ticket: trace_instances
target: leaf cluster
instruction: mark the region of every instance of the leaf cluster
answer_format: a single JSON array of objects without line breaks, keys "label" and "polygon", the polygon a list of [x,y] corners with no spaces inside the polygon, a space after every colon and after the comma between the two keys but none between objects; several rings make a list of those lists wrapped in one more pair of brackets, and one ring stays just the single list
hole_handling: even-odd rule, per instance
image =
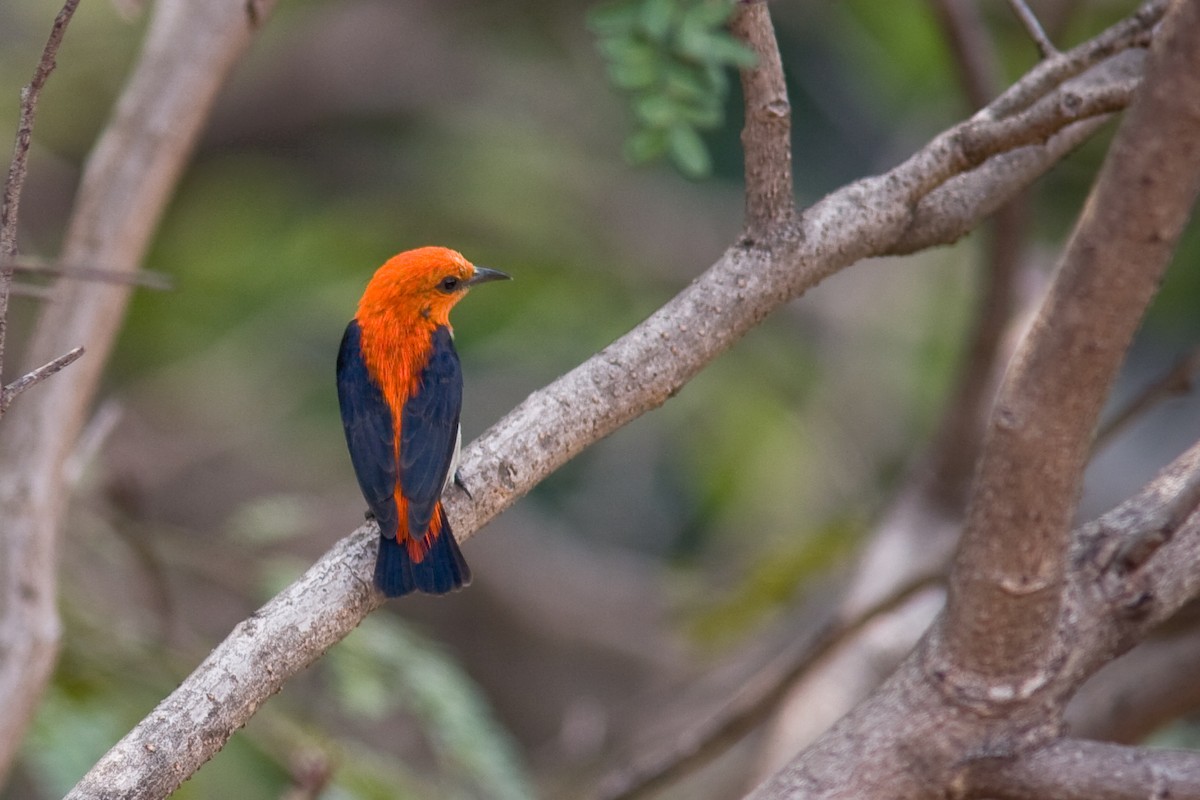
[{"label": "leaf cluster", "polygon": [[712,173],[711,156],[699,132],[721,124],[728,87],[727,67],[749,67],[755,64],[755,54],[731,34],[726,27],[735,7],[735,0],[613,0],[592,8],[587,19],[614,85],[629,94],[636,127],[625,143],[625,156],[633,163],[647,163],[666,156],[685,175],[696,179]]}]

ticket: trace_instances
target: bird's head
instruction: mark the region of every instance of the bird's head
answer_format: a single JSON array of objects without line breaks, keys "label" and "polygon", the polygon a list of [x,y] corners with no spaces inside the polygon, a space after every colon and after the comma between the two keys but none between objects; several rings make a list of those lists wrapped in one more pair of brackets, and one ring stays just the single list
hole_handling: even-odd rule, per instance
[{"label": "bird's head", "polygon": [[434,325],[448,325],[449,311],[472,287],[480,283],[511,278],[506,273],[472,264],[458,252],[447,248],[432,246],[407,251],[394,256],[378,269],[366,288],[359,306],[359,317],[382,315],[394,316],[398,314],[430,322]]}]

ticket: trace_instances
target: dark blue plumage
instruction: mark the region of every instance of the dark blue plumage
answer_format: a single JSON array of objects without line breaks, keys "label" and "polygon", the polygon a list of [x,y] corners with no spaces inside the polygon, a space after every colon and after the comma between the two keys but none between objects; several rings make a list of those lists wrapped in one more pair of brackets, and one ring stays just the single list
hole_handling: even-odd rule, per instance
[{"label": "dark blue plumage", "polygon": [[351,321],[346,328],[337,359],[337,385],[340,409],[350,456],[361,491],[382,532],[391,531],[394,536],[398,523],[397,505],[394,497],[398,466],[394,451],[394,431],[391,414],[378,383],[370,377],[361,353],[361,330],[357,321]]},{"label": "dark blue plumage", "polygon": [[[461,369],[449,328],[440,325],[432,333],[432,349],[412,395],[404,404],[401,416],[399,454],[396,450],[394,418],[378,380],[374,379],[363,357],[359,322],[353,320],[347,327],[338,356],[337,379],[340,408],[351,458],[364,498],[380,526],[381,542],[375,570],[375,583],[386,596],[395,597],[417,590],[440,595],[469,583],[470,574],[439,503],[456,455],[462,395]],[[398,487],[407,505],[407,518],[401,531],[396,492]],[[425,540],[423,556],[415,558],[406,541],[410,538]],[[433,521],[436,535],[425,536]]]},{"label": "dark blue plumage", "polygon": [[449,328],[440,325],[432,334],[432,350],[427,364],[420,377],[416,390],[403,408],[399,457],[400,465],[400,487],[408,502],[408,531],[423,531],[428,528],[438,501],[447,483],[457,450],[462,399],[462,377],[460,364]]}]

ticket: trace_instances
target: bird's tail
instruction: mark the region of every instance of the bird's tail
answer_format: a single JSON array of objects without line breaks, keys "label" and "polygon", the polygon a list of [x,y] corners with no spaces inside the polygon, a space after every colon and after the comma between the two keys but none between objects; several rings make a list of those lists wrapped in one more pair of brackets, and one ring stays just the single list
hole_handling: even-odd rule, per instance
[{"label": "bird's tail", "polygon": [[468,585],[472,577],[439,503],[437,507],[434,528],[438,533],[419,560],[414,558],[406,545],[399,542],[396,537],[381,537],[374,575],[375,585],[388,597],[397,597],[416,591],[432,594],[444,594]]}]

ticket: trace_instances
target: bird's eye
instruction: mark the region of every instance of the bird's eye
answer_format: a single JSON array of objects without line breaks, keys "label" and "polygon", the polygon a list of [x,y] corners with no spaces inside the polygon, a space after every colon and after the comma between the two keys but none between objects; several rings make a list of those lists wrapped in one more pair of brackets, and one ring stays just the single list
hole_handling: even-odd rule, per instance
[{"label": "bird's eye", "polygon": [[454,292],[460,286],[460,279],[455,276],[447,276],[440,281],[438,285],[439,290],[448,293]]}]

